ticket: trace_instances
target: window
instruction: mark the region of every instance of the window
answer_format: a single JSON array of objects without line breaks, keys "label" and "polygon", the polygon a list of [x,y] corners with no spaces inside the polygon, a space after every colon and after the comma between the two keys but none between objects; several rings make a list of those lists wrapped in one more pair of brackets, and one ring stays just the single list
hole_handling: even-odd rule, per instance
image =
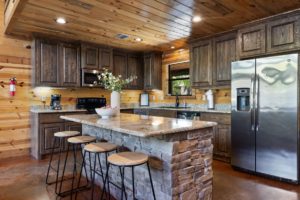
[{"label": "window", "polygon": [[185,63],[181,63],[173,64],[169,65],[169,94],[173,96],[177,95],[182,96],[190,96],[192,95],[192,91],[191,87],[189,71],[189,62],[183,62]]}]

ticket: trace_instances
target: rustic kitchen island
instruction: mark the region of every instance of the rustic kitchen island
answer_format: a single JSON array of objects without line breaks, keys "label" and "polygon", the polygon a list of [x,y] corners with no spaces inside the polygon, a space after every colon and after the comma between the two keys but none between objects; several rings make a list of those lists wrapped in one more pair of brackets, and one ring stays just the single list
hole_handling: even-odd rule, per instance
[{"label": "rustic kitchen island", "polygon": [[[198,199],[212,199],[212,180],[213,176],[212,167],[212,158],[213,146],[211,141],[213,134],[213,127],[218,124],[213,122],[195,121],[180,119],[129,114],[125,114],[121,113],[120,116],[114,117],[107,119],[102,119],[96,115],[80,114],[82,115],[61,116],[62,119],[82,123],[82,131],[83,135],[87,135],[96,136],[99,141],[103,139],[122,147],[126,147],[132,151],[141,152],[149,155],[152,176],[157,200],[181,199],[187,200]],[[145,166],[135,167],[135,176],[136,198],[148,200],[152,198],[151,189],[148,174]],[[116,184],[120,185],[121,180],[118,168],[111,168],[110,173],[110,180]],[[126,188],[129,198],[131,197],[131,172],[125,171],[125,182]],[[111,185],[111,194],[119,200],[120,194],[119,189]],[[96,176],[96,180],[101,184],[102,179]]]}]

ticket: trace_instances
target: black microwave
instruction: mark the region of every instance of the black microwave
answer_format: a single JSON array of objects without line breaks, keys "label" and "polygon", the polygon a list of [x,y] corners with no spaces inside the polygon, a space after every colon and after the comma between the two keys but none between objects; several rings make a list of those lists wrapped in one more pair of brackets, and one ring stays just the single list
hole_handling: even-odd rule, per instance
[{"label": "black microwave", "polygon": [[82,70],[82,80],[81,82],[82,86],[87,87],[101,87],[97,84],[96,84],[98,81],[98,74],[102,72],[99,70],[83,69]]}]

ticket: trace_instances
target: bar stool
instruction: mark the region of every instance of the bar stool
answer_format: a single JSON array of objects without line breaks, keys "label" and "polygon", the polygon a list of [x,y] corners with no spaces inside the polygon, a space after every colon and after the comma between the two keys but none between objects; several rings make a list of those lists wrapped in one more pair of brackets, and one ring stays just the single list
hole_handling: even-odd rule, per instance
[{"label": "bar stool", "polygon": [[[94,195],[94,191],[95,177],[96,173],[102,177],[102,181],[104,186],[104,173],[103,172],[100,158],[101,154],[105,154],[105,158],[106,168],[108,165],[108,160],[107,162],[108,155],[109,153],[117,150],[117,145],[111,143],[105,142],[98,142],[96,143],[92,143],[85,145],[84,149],[84,153],[83,157],[85,158],[87,152],[89,155],[90,171],[91,185],[92,183],[91,199],[93,199]],[[97,172],[96,168],[97,158],[98,160],[98,161],[100,169],[100,173]],[[92,168],[91,156],[91,153],[94,153],[94,164]],[[80,182],[81,178],[81,173],[80,175],[77,187],[79,187]],[[77,197],[77,192],[75,198],[76,199]],[[103,187],[104,189],[102,190],[105,190],[105,188]],[[109,187],[108,190],[109,192]]]},{"label": "bar stool", "polygon": [[[135,194],[134,173],[134,167],[141,166],[139,165],[147,164],[147,165],[150,181],[153,197],[154,200],[156,200],[150,169],[149,164],[149,156],[142,153],[134,152],[120,152],[122,153],[118,153],[111,155],[107,158],[108,162],[108,165],[104,182],[104,188],[108,178],[109,169],[110,165],[112,165],[117,166],[121,168],[122,189],[121,198],[123,200],[123,193],[125,194],[125,198],[127,199],[125,186],[124,184],[125,174],[125,170],[123,170],[127,167],[131,167],[132,175],[132,186],[133,190],[132,191],[133,195],[133,199],[135,200]],[[102,192],[101,199],[103,199],[103,193],[105,192]],[[109,181],[108,184],[109,186]]]},{"label": "bar stool", "polygon": [[[94,142],[96,141],[96,137],[90,136],[77,136],[75,137],[71,137],[67,139],[68,143],[67,150],[67,152],[65,160],[62,174],[62,178],[60,182],[60,185],[58,195],[63,197],[67,195],[71,194],[71,200],[72,198],[73,193],[76,189],[76,191],[81,190],[88,189],[88,181],[87,177],[86,178],[86,180],[87,184],[84,186],[79,188],[75,188],[74,190],[74,180],[76,179],[77,171],[77,155],[76,157],[78,147],[81,147],[81,145],[85,145],[89,143]],[[72,145],[73,154],[74,158],[73,165],[72,187],[71,190],[66,191],[62,192],[63,178],[64,180],[66,166],[67,164],[69,150],[71,145]],[[81,153],[82,162],[81,167],[80,174],[82,173],[82,169],[83,167],[85,171],[86,177],[87,175],[87,172],[85,167],[85,163],[82,151],[80,151]]]},{"label": "bar stool", "polygon": [[[60,131],[62,132],[58,132],[54,133],[53,144],[52,143],[51,154],[47,172],[46,180],[46,184],[50,185],[51,184],[55,183],[55,191],[57,195],[58,191],[57,193],[57,187],[59,176],[61,156],[62,152],[66,151],[65,150],[66,139],[72,137],[80,135],[80,132],[76,131]],[[57,144],[58,141],[58,157],[56,170],[52,165],[53,157],[55,148]],[[49,182],[49,177],[50,169],[54,170],[56,173],[56,177],[55,181],[51,182]]]}]

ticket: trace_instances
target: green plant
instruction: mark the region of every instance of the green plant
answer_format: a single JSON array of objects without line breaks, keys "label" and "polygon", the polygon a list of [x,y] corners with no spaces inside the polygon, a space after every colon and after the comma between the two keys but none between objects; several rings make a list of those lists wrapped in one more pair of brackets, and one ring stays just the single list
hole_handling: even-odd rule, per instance
[{"label": "green plant", "polygon": [[137,76],[131,76],[128,78],[124,79],[123,80],[121,75],[115,76],[110,72],[106,69],[102,73],[98,74],[98,81],[95,83],[104,87],[105,89],[113,91],[120,92],[122,89],[123,88],[134,80],[137,79]]}]

